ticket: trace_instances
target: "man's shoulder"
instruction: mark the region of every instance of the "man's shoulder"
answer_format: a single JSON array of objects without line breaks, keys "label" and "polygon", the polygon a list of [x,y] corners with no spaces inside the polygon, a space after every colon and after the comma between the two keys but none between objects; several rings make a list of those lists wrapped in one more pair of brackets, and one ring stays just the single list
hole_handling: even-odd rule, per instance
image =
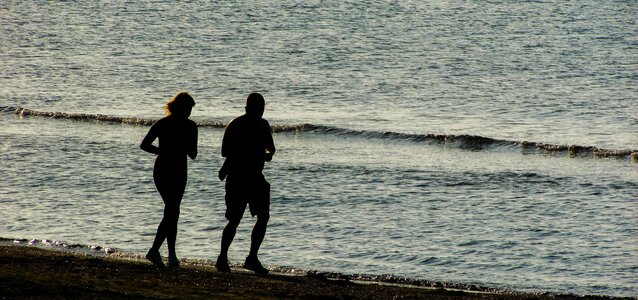
[{"label": "man's shoulder", "polygon": [[259,118],[256,123],[255,119],[249,117],[248,115],[244,114],[233,119],[229,122],[228,126],[238,124],[248,123],[253,125],[253,127],[255,123],[261,125],[265,125],[270,126],[268,121],[263,118]]},{"label": "man's shoulder", "polygon": [[270,127],[270,125],[268,121],[266,119],[262,118],[261,117],[260,122],[262,126],[266,126]]},{"label": "man's shoulder", "polygon": [[236,126],[239,124],[243,123],[245,118],[245,115],[241,115],[241,116],[236,117],[232,119],[228,122],[227,127]]}]

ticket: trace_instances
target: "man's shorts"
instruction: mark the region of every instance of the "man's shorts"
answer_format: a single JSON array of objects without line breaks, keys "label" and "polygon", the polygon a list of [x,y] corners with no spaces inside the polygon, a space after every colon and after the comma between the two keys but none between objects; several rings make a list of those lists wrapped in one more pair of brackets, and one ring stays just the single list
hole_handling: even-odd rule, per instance
[{"label": "man's shorts", "polygon": [[247,205],[248,205],[252,216],[268,215],[270,203],[270,185],[263,176],[248,178],[236,176],[228,176],[226,179],[225,191],[226,189],[225,200],[227,209],[225,216],[228,220],[240,220],[243,216]]}]

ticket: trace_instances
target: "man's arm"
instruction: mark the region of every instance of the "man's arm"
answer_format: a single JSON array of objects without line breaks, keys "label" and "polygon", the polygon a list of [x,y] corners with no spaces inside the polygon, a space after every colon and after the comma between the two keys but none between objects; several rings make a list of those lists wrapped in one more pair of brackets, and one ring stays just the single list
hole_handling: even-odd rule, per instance
[{"label": "man's arm", "polygon": [[265,149],[265,161],[271,161],[273,156],[274,155],[276,150],[273,139],[272,133],[272,129],[267,121],[265,121],[265,123],[267,130],[267,135]]},{"label": "man's arm", "polygon": [[233,154],[233,143],[232,139],[234,138],[234,120],[231,120],[227,126],[224,132],[222,141],[221,152],[222,157],[226,157],[227,158]]},{"label": "man's arm", "polygon": [[223,163],[223,164],[218,173],[218,178],[222,181],[226,178],[229,172],[229,168],[230,158],[229,158],[233,153],[232,138],[233,140],[234,136],[233,130],[234,126],[233,120],[231,120],[227,126],[224,132],[222,140],[221,152],[222,156],[226,158]]},{"label": "man's arm", "polygon": [[198,152],[197,146],[198,140],[198,130],[197,125],[193,123],[193,126],[191,136],[191,141],[189,141],[190,145],[187,155],[192,159],[196,159]]}]

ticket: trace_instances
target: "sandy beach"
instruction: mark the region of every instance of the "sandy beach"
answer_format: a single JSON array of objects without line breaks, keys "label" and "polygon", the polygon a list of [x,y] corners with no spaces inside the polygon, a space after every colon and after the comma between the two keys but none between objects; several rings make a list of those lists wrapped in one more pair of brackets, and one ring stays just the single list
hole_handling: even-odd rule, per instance
[{"label": "sandy beach", "polygon": [[103,299],[301,299],[578,299],[610,299],[606,297],[592,296],[511,294],[477,292],[369,283],[358,283],[347,280],[331,280],[319,275],[294,276],[281,274],[259,275],[235,269],[230,273],[221,273],[210,267],[194,266],[186,266],[178,269],[158,268],[142,261],[134,261],[110,257],[97,257],[27,246],[0,246],[0,295],[3,299],[34,298],[60,299],[64,298]]}]

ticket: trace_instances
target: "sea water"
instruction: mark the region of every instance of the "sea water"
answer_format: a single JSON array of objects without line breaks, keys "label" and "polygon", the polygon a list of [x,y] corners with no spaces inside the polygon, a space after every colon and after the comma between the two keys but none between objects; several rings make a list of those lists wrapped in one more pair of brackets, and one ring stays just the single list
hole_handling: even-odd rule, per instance
[{"label": "sea water", "polygon": [[[541,1],[269,1],[114,2],[4,2],[0,6],[0,237],[62,240],[71,243],[94,244],[143,255],[150,246],[164,207],[151,179],[154,156],[138,149],[151,123],[163,116],[161,107],[176,91],[187,90],[197,101],[192,117],[199,126],[199,157],[189,163],[189,180],[181,211],[177,250],[183,258],[216,259],[224,224],[224,189],[216,174],[221,164],[220,147],[224,124],[243,112],[245,96],[256,90],[268,101],[265,116],[273,126],[277,153],[264,172],[272,186],[271,222],[260,255],[265,265],[354,274],[390,274],[410,278],[481,285],[513,290],[622,296],[638,296],[638,111],[638,32],[635,1],[582,1],[563,2]],[[247,213],[229,253],[232,262],[241,262],[248,251],[252,220]]]}]

